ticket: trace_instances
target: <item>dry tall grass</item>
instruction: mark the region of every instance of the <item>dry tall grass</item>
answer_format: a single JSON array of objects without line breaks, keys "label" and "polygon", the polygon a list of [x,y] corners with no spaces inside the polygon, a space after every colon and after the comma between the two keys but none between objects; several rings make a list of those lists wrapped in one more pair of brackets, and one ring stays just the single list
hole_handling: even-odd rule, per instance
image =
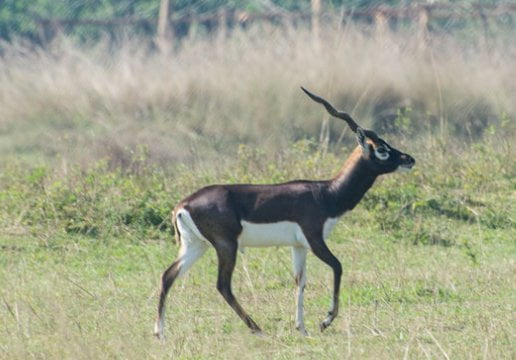
[{"label": "dry tall grass", "polygon": [[115,49],[109,45],[79,46],[64,38],[58,40],[47,49],[34,49],[18,44],[2,44],[0,62],[0,155],[13,155],[46,160],[55,157],[86,160],[106,156],[123,161],[138,144],[147,145],[154,160],[190,159],[197,148],[222,150],[237,143],[260,143],[271,147],[284,146],[285,142],[308,136],[337,138],[343,126],[331,122],[332,131],[328,131],[322,110],[307,99],[298,89],[303,85],[329,98],[340,107],[352,113],[362,123],[381,131],[392,129],[392,122],[404,115],[402,126],[413,132],[427,130],[456,133],[475,139],[489,124],[507,123],[516,113],[516,87],[513,76],[516,72],[516,48],[490,48],[489,52],[477,46],[468,46],[453,39],[437,38],[425,49],[407,34],[390,34],[380,39],[371,37],[356,29],[327,29],[316,44],[307,31],[260,27],[244,32],[233,32],[228,40],[198,39],[186,42],[173,53],[165,54],[152,51],[144,41],[128,40]]}]

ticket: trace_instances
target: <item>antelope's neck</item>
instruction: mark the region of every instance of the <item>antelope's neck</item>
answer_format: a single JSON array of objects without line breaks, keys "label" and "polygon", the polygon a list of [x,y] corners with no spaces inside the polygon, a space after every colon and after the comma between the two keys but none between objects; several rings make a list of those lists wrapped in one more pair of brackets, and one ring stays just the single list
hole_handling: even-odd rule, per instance
[{"label": "antelope's neck", "polygon": [[362,158],[362,150],[358,146],[353,152],[348,160],[347,160],[338,174],[330,183],[328,190],[332,199],[335,199],[333,208],[337,216],[343,215],[343,213],[352,209],[357,205],[365,194],[373,185],[378,175],[371,170],[367,164],[365,159]]}]

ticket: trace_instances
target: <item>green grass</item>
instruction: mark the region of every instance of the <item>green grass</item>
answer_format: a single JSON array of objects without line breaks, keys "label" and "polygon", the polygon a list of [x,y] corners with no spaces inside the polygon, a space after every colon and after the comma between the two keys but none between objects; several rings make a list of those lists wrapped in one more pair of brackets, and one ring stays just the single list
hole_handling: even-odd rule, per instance
[{"label": "green grass", "polygon": [[515,226],[515,163],[508,139],[497,134],[475,146],[463,148],[451,142],[444,148],[429,142],[424,146],[407,143],[400,145],[419,160],[413,173],[386,175],[367,195],[363,202],[339,222],[328,243],[344,265],[340,315],[328,330],[321,334],[317,327],[329,308],[332,277],[330,269],[313,256],[309,256],[305,309],[308,338],[300,337],[294,327],[294,285],[288,248],[248,249],[239,258],[233,285],[237,298],[267,334],[263,337],[253,336],[216,291],[216,256],[210,250],[170,292],[165,343],[159,343],[152,335],[160,273],[172,262],[177,251],[170,232],[168,216],[176,201],[201,185],[217,182],[275,182],[299,177],[323,178],[335,173],[349,149],[328,152],[309,142],[300,142],[279,154],[270,155],[242,146],[233,162],[228,160],[218,168],[185,165],[165,171],[147,163],[144,156],[136,156],[129,170],[111,169],[102,162],[86,169],[72,167],[67,170],[13,164],[5,166],[0,178],[2,206],[0,244],[0,352],[8,359],[45,358],[223,358],[451,358],[514,359],[516,259]]},{"label": "green grass", "polygon": [[176,358],[180,355],[185,358],[267,358],[322,357],[401,358],[407,351],[411,358],[421,358],[426,353],[442,359],[444,351],[450,358],[511,358],[514,354],[514,261],[515,247],[509,231],[493,231],[494,242],[472,244],[480,250],[475,262],[460,248],[421,246],[393,243],[391,238],[366,229],[348,229],[342,223],[330,241],[331,247],[342,260],[346,269],[341,297],[342,309],[340,316],[328,330],[321,334],[317,329],[329,306],[331,271],[312,256],[308,263],[309,281],[306,293],[306,319],[310,337],[304,340],[294,329],[294,283],[290,273],[289,252],[285,249],[248,250],[240,257],[233,286],[239,298],[267,334],[264,338],[253,337],[215,290],[216,260],[212,251],[196,265],[186,279],[173,288],[168,306],[167,341],[161,345],[151,335],[157,299],[157,283],[160,273],[170,262],[176,250],[169,241],[131,243],[124,239],[112,239],[108,246],[80,236],[52,238],[50,244],[37,238],[2,236],[2,305],[1,348],[6,358]]}]

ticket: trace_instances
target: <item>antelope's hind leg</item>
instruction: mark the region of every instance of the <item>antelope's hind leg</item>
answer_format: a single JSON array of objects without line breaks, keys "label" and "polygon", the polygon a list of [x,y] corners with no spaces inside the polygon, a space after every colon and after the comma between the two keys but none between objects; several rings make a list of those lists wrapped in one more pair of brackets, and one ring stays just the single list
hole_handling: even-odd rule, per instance
[{"label": "antelope's hind leg", "polygon": [[165,310],[166,297],[169,290],[177,278],[185,274],[192,265],[205,253],[209,246],[204,240],[186,234],[182,234],[181,239],[181,247],[178,256],[171,266],[164,271],[161,278],[161,288],[158,309],[158,314],[154,329],[154,335],[163,340],[164,332]]},{"label": "antelope's hind leg", "polygon": [[261,333],[261,329],[258,326],[239,304],[232,292],[231,285],[232,275],[236,264],[237,248],[237,242],[227,242],[219,241],[216,246],[216,250],[218,258],[218,272],[217,289],[227,302],[244,322],[249,327],[253,333]]}]

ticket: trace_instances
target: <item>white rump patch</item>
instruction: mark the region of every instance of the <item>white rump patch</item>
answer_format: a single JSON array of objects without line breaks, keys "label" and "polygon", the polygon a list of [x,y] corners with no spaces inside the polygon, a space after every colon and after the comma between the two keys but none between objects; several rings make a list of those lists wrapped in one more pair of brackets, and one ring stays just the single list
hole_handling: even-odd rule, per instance
[{"label": "white rump patch", "polygon": [[280,246],[292,246],[309,248],[308,242],[300,226],[296,222],[282,221],[280,222],[267,224],[253,223],[245,221],[240,221],[243,229],[238,238],[239,247],[257,247]]},{"label": "white rump patch", "polygon": [[189,212],[186,209],[182,208],[176,213],[177,225],[178,229],[181,235],[181,241],[186,243],[186,244],[190,243],[195,242],[196,239],[206,241],[204,242],[210,243],[202,234],[196,225],[191,216]]},{"label": "white rump patch", "polygon": [[179,266],[179,276],[184,275],[188,270],[206,251],[209,247],[209,242],[201,233],[195,224],[191,216],[187,210],[181,209],[176,213],[177,225],[181,238],[181,246],[178,254]]}]

